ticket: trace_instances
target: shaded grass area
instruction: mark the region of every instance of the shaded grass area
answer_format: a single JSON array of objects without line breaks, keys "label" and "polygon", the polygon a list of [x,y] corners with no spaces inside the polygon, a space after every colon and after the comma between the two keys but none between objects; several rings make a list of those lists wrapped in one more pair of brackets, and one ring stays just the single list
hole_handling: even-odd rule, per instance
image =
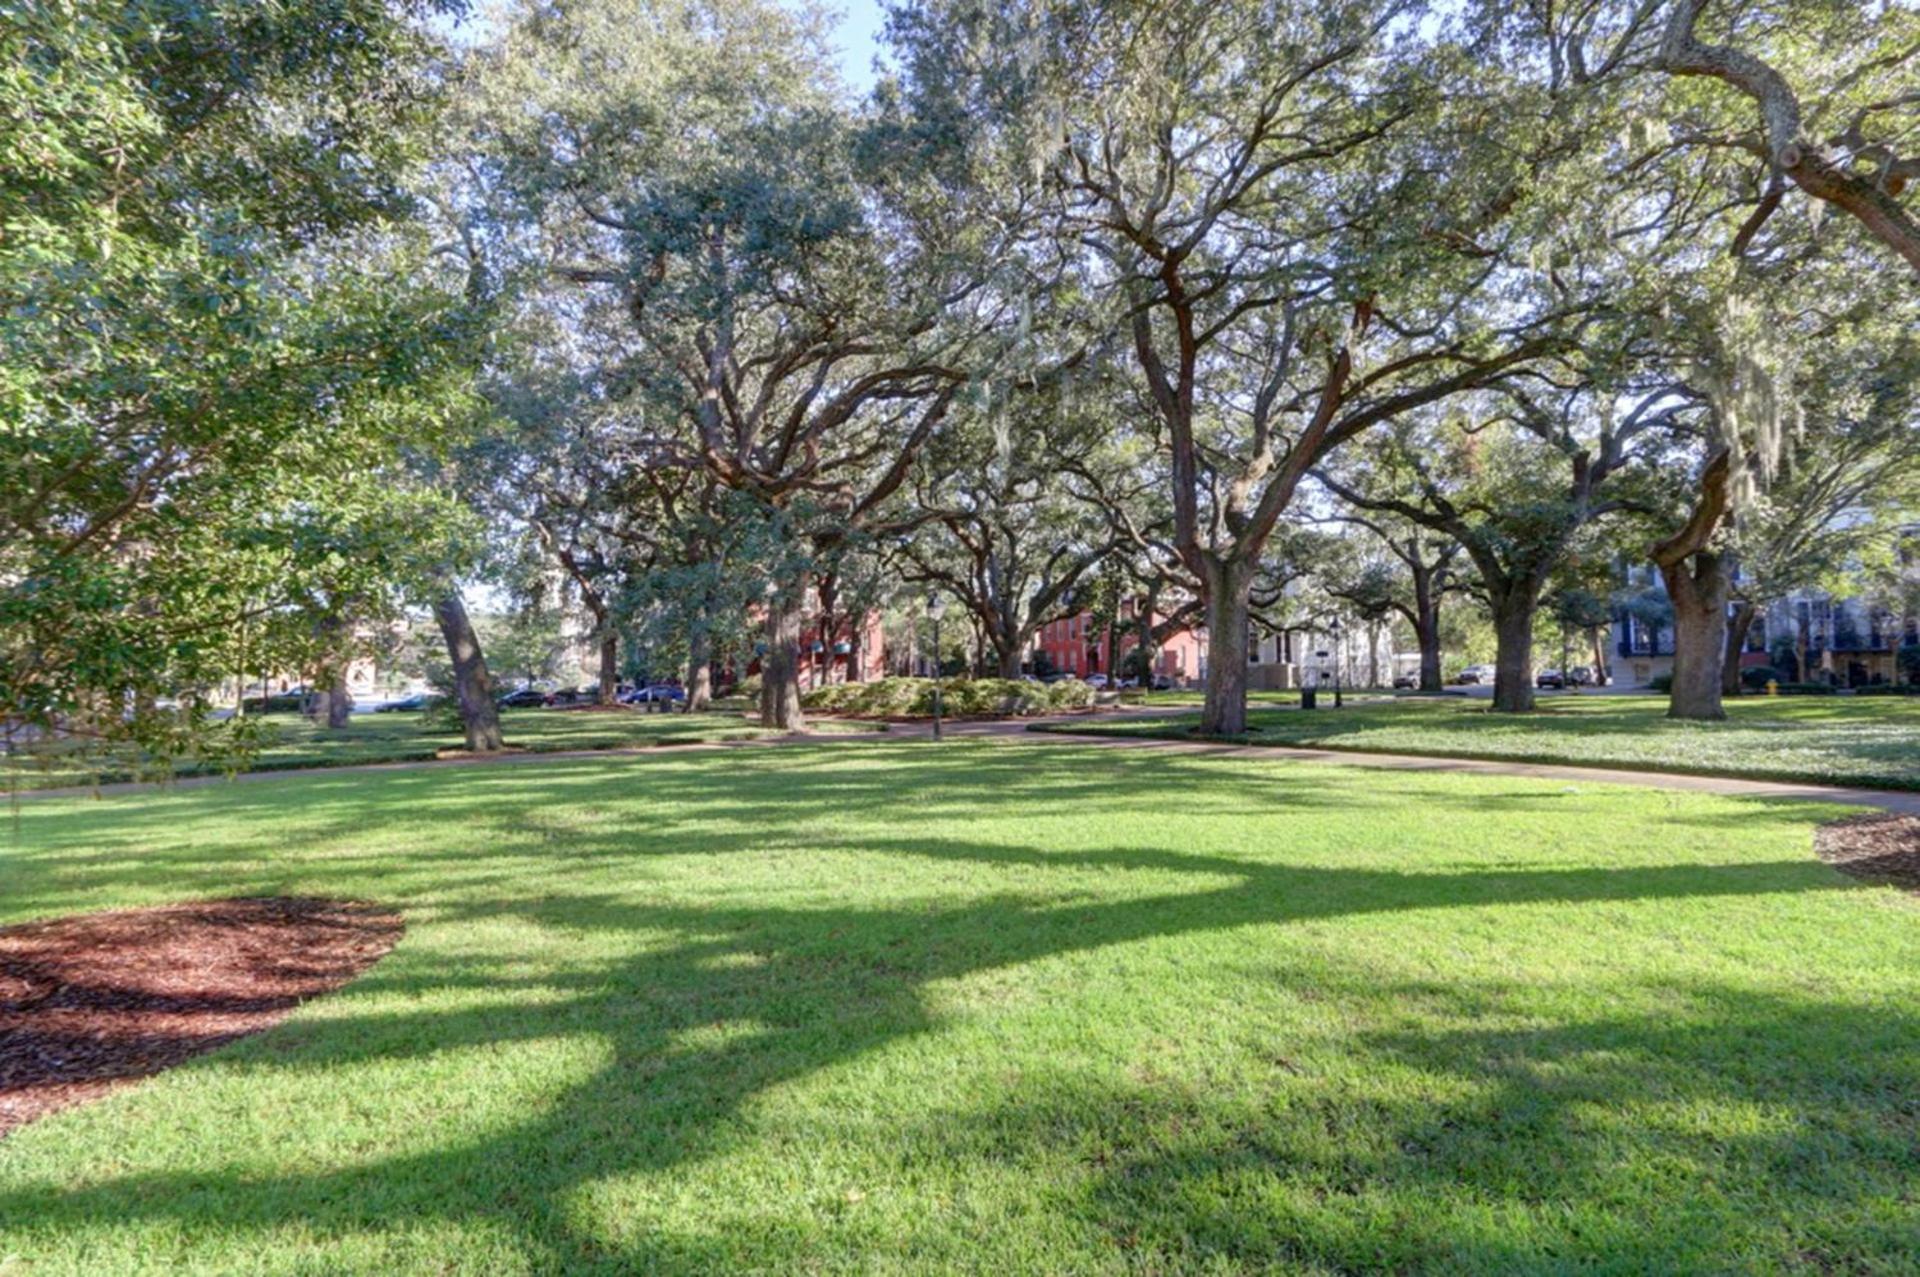
[{"label": "shaded grass area", "polygon": [[206,895],[322,895],[390,901],[407,915],[407,938],[377,969],[271,1032],[0,1141],[0,1253],[37,1272],[1164,1272],[1911,1271],[1920,1266],[1920,911],[1910,897],[1843,878],[1810,856],[1810,828],[1832,809],[1646,790],[973,742],[906,742],[347,776],[316,773],[251,785],[24,805],[0,859],[0,922]]},{"label": "shaded grass area", "polygon": [[[255,716],[264,723],[266,744],[246,762],[245,770],[289,770],[376,763],[428,760],[464,747],[462,732],[443,717],[398,712],[354,714],[346,728],[335,732],[296,713]],[[540,709],[502,710],[502,730],[510,748],[531,752],[613,749],[750,739],[780,734],[748,721],[738,710],[694,714],[646,712],[642,709]],[[12,759],[0,779],[25,790],[156,778],[156,770],[133,759],[91,756],[73,751],[47,751]],[[810,725],[810,730],[833,734],[875,730],[873,725],[828,722]],[[224,768],[187,762],[175,766],[169,774],[179,776],[219,773]]]},{"label": "shaded grass area", "polygon": [[[1747,697],[1727,702],[1728,720],[1718,724],[1666,720],[1665,697],[1609,695],[1544,698],[1536,712],[1524,715],[1498,714],[1482,699],[1412,697],[1347,705],[1344,709],[1253,708],[1248,732],[1233,741],[1392,753],[1618,767],[1634,769],[1920,790],[1920,697]],[[1172,739],[1193,738],[1197,714],[1036,726],[1034,730]]]},{"label": "shaded grass area", "polygon": [[[1200,708],[1204,703],[1204,691],[1197,689],[1177,689],[1158,691],[1127,689],[1119,693],[1122,704],[1152,708]],[[1248,692],[1248,705],[1255,707],[1279,708],[1298,705],[1300,694],[1298,690],[1271,691],[1254,690]],[[1343,695],[1347,703],[1390,703],[1393,698],[1393,693],[1346,690]]]}]

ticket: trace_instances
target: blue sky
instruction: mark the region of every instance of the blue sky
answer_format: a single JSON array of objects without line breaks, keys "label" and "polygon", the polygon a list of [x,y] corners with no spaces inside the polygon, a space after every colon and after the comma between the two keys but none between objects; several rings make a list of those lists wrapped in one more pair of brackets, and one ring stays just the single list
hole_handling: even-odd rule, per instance
[{"label": "blue sky", "polygon": [[839,50],[842,73],[851,87],[863,94],[871,86],[873,78],[871,65],[884,27],[884,16],[879,0],[840,0],[836,7],[841,11],[834,38]]}]

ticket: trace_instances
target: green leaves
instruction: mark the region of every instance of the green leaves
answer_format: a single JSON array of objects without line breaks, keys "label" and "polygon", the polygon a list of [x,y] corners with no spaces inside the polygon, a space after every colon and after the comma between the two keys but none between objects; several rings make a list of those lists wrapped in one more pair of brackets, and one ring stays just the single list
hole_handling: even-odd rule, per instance
[{"label": "green leaves", "polygon": [[[401,222],[433,101],[420,16],[448,6],[371,0],[69,1],[10,7],[0,34],[0,568],[0,705],[29,730],[74,730],[80,714],[103,736],[146,732],[154,698],[201,689],[240,671],[298,660],[300,626],[275,623],[332,574],[394,562],[357,545],[327,549],[283,535],[291,511],[358,521],[406,447],[426,448],[460,392],[447,378],[466,353],[459,299],[434,285],[419,232]],[[389,535],[425,543],[421,520],[388,520]]]}]

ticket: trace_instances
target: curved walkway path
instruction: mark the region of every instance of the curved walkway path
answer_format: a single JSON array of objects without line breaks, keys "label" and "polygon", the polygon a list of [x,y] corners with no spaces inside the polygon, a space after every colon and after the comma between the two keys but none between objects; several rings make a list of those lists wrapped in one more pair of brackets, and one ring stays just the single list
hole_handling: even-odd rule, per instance
[{"label": "curved walkway path", "polygon": [[[1598,767],[1337,750],[1275,745],[1248,745],[1028,730],[1033,724],[1071,726],[1078,715],[1031,719],[948,722],[943,729],[948,738],[1016,744],[1075,745],[1091,749],[1149,750],[1251,760],[1284,761],[1418,771],[1500,775],[1550,780],[1629,785],[1737,797],[1836,803],[1920,817],[1920,791],[1904,791]],[[931,725],[895,723],[887,732],[751,739],[609,749],[533,752],[313,768],[261,770],[229,776],[184,777],[170,782],[135,782],[19,792],[16,800],[128,794],[161,788],[189,788],[232,782],[256,782],[314,773],[361,774],[472,766],[493,767],[644,756],[672,752],[865,743],[931,742]],[[1151,717],[1160,711],[1136,710],[1125,713]]]},{"label": "curved walkway path", "polygon": [[1031,738],[1096,746],[1156,747],[1178,751],[1250,759],[1283,759],[1324,764],[1420,771],[1502,775],[1537,779],[1630,785],[1730,796],[1824,802],[1876,808],[1904,815],[1920,816],[1920,792],[1601,767],[1328,749],[1298,746],[1225,744],[1072,733],[1068,732],[1031,733]]}]

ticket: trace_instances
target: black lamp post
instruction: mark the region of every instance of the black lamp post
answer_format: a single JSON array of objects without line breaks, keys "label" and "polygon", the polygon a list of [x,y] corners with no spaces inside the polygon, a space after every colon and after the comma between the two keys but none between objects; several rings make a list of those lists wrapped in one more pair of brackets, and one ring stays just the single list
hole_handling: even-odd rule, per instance
[{"label": "black lamp post", "polygon": [[942,703],[940,625],[946,609],[945,597],[936,590],[929,594],[927,602],[927,613],[933,624],[933,738],[937,741],[942,740]]},{"label": "black lamp post", "polygon": [[1344,651],[1342,626],[1339,618],[1335,617],[1331,622],[1329,628],[1333,646],[1335,697],[1335,709],[1343,707],[1342,691],[1341,668]]}]

